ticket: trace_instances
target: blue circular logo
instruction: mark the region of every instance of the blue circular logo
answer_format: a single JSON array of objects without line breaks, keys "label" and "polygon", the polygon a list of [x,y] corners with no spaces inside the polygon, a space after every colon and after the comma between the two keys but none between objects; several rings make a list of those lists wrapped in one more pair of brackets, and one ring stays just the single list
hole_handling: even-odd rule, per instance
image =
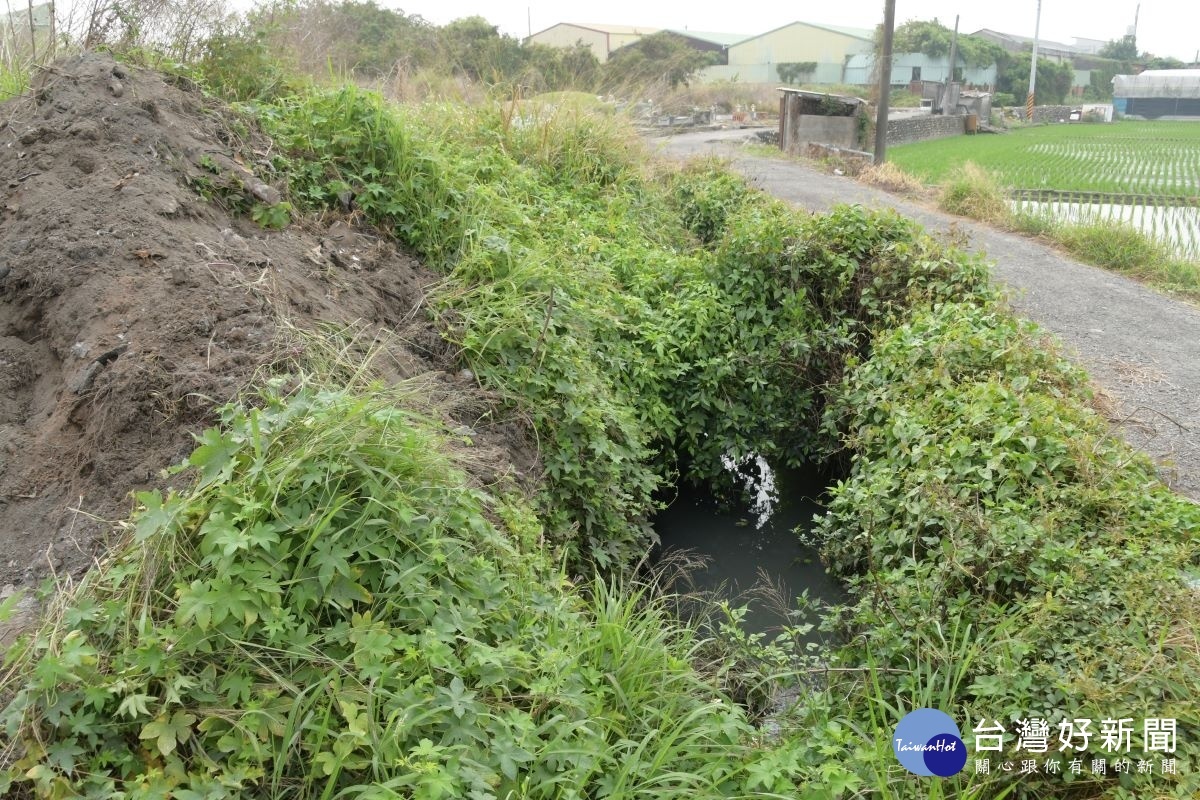
[{"label": "blue circular logo", "polygon": [[967,758],[966,748],[957,725],[950,716],[936,709],[922,708],[910,712],[901,719],[893,735],[892,746],[900,764],[913,774],[929,777],[935,776],[948,777],[957,774],[965,766]]}]

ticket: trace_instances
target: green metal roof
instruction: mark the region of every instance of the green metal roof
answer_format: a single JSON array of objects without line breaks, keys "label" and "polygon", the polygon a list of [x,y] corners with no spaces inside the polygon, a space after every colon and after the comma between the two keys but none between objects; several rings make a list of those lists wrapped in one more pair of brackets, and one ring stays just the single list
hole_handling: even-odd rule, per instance
[{"label": "green metal roof", "polygon": [[745,38],[734,44],[741,44],[795,26],[803,26],[827,31],[850,37],[873,42],[874,31],[865,29],[829,25],[799,21],[794,21],[759,34]]},{"label": "green metal roof", "polygon": [[669,29],[669,32],[727,47],[749,38],[752,35],[746,34],[741,34],[717,32],[709,32],[681,29]]}]

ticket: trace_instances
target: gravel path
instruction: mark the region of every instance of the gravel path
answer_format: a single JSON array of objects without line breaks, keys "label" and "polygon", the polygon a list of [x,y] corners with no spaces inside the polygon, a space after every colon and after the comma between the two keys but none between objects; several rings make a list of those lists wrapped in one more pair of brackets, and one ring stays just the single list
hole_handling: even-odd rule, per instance
[{"label": "gravel path", "polygon": [[892,208],[935,231],[965,235],[971,250],[985,252],[993,262],[993,276],[1009,288],[1015,310],[1056,335],[1112,403],[1111,417],[1130,443],[1153,456],[1160,465],[1163,480],[1181,493],[1200,500],[1200,309],[1159,293],[1127,278],[1078,262],[1039,242],[940,212],[844,177],[826,174],[801,163],[748,155],[737,146],[747,139],[747,131],[709,131],[683,134],[654,141],[660,153],[679,159],[708,153],[732,160],[732,167],[765,191],[810,210],[823,211],[837,203],[855,203],[874,208]]}]

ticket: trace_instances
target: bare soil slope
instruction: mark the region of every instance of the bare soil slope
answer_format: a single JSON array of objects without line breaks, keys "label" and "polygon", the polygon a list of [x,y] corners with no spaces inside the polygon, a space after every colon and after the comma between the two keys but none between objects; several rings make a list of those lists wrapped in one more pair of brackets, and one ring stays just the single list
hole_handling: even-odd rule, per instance
[{"label": "bare soil slope", "polygon": [[116,63],[107,56],[88,55],[59,63],[42,74],[29,95],[0,106],[0,587],[32,583],[48,573],[74,573],[88,567],[112,525],[131,510],[130,491],[162,483],[160,471],[191,452],[194,433],[213,421],[212,412],[257,376],[298,356],[299,340],[278,323],[283,316],[300,328],[323,322],[395,330],[403,342],[389,351],[394,378],[430,374],[430,393],[454,398],[461,420],[473,425],[488,405],[468,373],[453,372],[453,358],[422,305],[435,275],[377,238],[343,221],[296,223],[283,232],[267,232],[233,210],[279,201],[266,167],[270,144],[196,92],[170,84],[159,74]]}]

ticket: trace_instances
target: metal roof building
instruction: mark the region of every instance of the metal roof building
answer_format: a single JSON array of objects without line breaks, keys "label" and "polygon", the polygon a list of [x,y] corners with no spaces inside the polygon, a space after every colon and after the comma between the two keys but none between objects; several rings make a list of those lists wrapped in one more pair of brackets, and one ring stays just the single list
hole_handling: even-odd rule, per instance
[{"label": "metal roof building", "polygon": [[730,80],[749,83],[774,83],[782,80],[778,71],[779,65],[806,64],[812,68],[804,80],[810,83],[840,83],[843,79],[843,69],[848,56],[869,51],[873,48],[873,32],[869,30],[796,21],[764,33],[745,38],[728,46],[728,65],[708,67],[700,72],[702,81]]},{"label": "metal roof building", "polygon": [[569,48],[578,43],[587,46],[601,63],[606,62],[613,51],[637,41],[644,36],[658,32],[659,28],[622,25],[615,25],[588,23],[559,23],[525,38],[525,42],[551,46]]},{"label": "metal roof building", "polygon": [[1137,75],[1118,75],[1113,78],[1114,107],[1117,112],[1125,115],[1149,119],[1168,118],[1200,119],[1200,69],[1177,69],[1173,70],[1148,70]]}]

